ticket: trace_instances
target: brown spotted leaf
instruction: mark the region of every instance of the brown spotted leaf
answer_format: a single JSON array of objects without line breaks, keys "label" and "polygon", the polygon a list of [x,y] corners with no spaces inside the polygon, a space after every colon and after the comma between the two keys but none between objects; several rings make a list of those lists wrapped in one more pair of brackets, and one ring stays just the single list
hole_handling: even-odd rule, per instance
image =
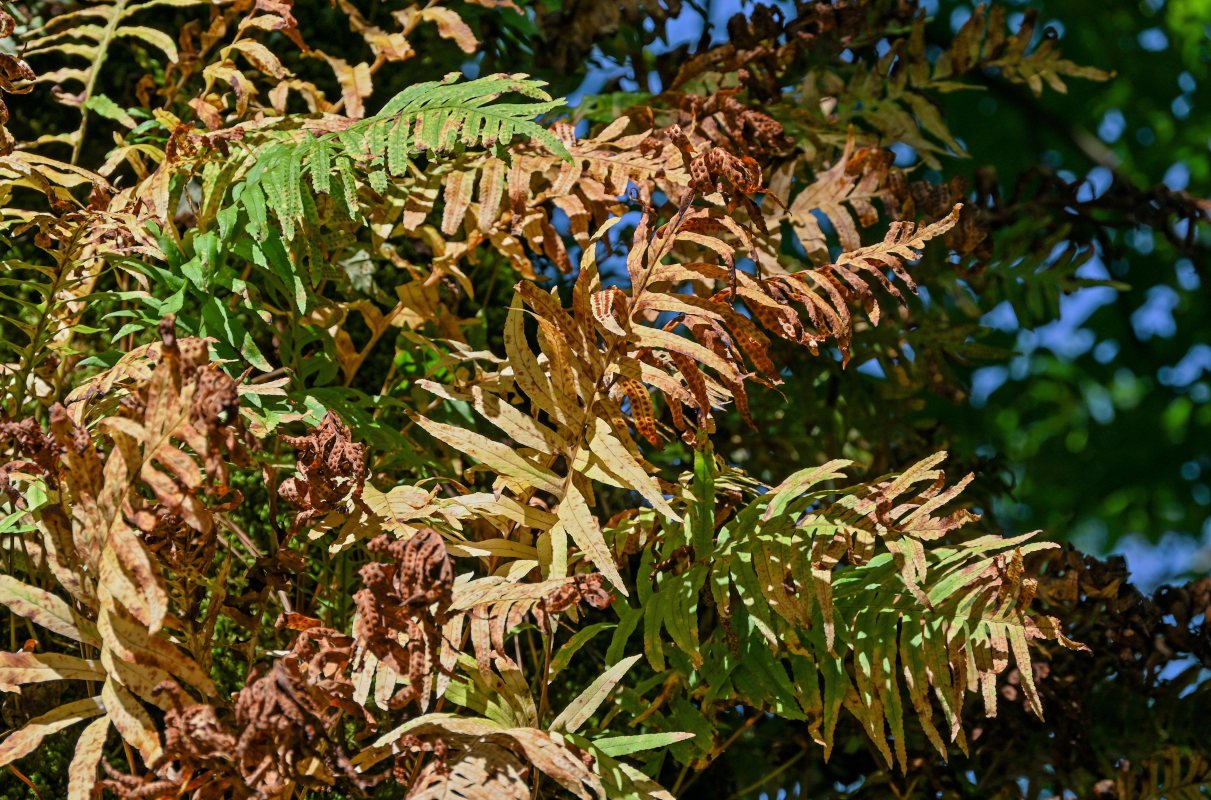
[{"label": "brown spotted leaf", "polygon": [[93,721],[86,727],[77,741],[75,751],[68,772],[68,787],[67,800],[89,800],[93,797],[98,778],[98,766],[102,759],[105,742],[109,729],[110,721],[107,716]]},{"label": "brown spotted leaf", "polygon": [[95,697],[78,700],[58,707],[31,720],[18,730],[11,733],[0,742],[0,768],[33,752],[45,737],[76,723],[101,715],[105,710],[100,697]]}]

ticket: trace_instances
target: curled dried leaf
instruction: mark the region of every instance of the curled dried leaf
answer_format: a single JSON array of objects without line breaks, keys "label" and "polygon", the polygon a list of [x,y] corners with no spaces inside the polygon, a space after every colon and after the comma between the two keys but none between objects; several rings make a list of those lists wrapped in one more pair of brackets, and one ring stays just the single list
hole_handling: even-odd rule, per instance
[{"label": "curled dried leaf", "polygon": [[[426,677],[435,663],[441,628],[452,599],[453,567],[441,535],[431,528],[424,528],[404,542],[385,534],[370,541],[368,550],[389,556],[394,563],[371,562],[362,567],[360,573],[365,586],[353,596],[359,614],[353,631],[358,643],[398,673],[409,675],[409,684],[392,699],[391,704],[395,708],[414,700],[420,701]],[[407,645],[400,644],[400,634],[407,634]]]},{"label": "curled dried leaf", "polygon": [[365,484],[367,468],[365,445],[353,442],[350,429],[334,412],[329,411],[316,429],[307,435],[299,437],[282,437],[285,442],[300,451],[295,465],[299,474],[283,482],[279,489],[280,496],[299,510],[294,520],[295,530],[304,523],[335,509],[339,501],[349,495],[354,503],[360,504]]}]

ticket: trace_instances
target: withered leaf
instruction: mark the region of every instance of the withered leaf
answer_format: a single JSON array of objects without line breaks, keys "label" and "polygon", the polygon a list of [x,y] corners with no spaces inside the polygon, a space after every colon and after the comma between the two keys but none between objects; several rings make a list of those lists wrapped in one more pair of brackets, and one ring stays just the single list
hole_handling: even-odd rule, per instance
[{"label": "withered leaf", "polygon": [[46,736],[76,723],[99,716],[104,713],[105,709],[100,697],[94,697],[79,700],[58,707],[29,721],[25,726],[9,734],[0,744],[0,768],[33,752]]},{"label": "withered leaf", "polygon": [[103,751],[110,724],[109,717],[102,717],[90,723],[85,729],[77,741],[76,748],[69,769],[68,791],[67,800],[89,800],[93,795],[93,791],[98,779],[98,766],[103,756]]}]

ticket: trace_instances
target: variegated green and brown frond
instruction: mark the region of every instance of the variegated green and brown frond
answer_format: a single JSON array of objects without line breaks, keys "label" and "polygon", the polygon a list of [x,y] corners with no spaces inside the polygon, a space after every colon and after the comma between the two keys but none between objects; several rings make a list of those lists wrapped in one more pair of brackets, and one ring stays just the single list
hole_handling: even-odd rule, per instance
[{"label": "variegated green and brown frond", "polygon": [[[179,616],[188,610],[179,604],[183,584],[207,579],[215,551],[217,518],[242,502],[228,484],[229,463],[242,461],[241,425],[235,381],[210,362],[204,340],[176,339],[170,319],[162,327],[162,343],[154,352],[155,366],[124,367],[117,381],[97,380],[109,390],[82,394],[71,408],[52,406],[50,433],[39,433],[47,457],[24,466],[23,477],[14,477],[25,493],[35,489],[47,499],[28,510],[39,538],[41,562],[69,598],[5,577],[0,598],[11,612],[79,643],[93,658],[25,651],[1,656],[0,681],[9,687],[51,680],[82,680],[102,684],[99,698],[66,705],[35,720],[0,743],[0,764],[24,756],[46,735],[73,722],[102,714],[149,764],[159,756],[161,746],[157,728],[141,703],[167,707],[168,701],[155,687],[173,679],[205,699],[217,696],[209,670],[211,639],[222,596],[201,620]],[[82,760],[96,765],[94,742],[82,746]],[[104,735],[99,724],[86,742]]]},{"label": "variegated green and brown frond", "polygon": [[[577,139],[567,123],[557,123],[548,131],[530,120],[559,105],[541,90],[541,82],[503,75],[462,83],[444,81],[409,88],[373,117],[361,121],[331,116],[292,132],[221,130],[199,141],[239,135],[270,145],[253,159],[241,149],[226,157],[204,146],[198,153],[205,180],[200,222],[209,225],[229,190],[247,212],[250,229],[258,239],[275,238],[272,220],[282,220],[284,243],[292,259],[300,263],[319,257],[316,248],[293,234],[338,211],[345,219],[366,219],[382,247],[397,235],[435,241],[436,230],[430,232],[431,216],[442,235],[436,266],[457,273],[460,262],[477,259],[477,248],[488,244],[506,256],[514,268],[526,278],[537,278],[531,254],[546,256],[567,273],[573,269],[563,238],[554,228],[554,213],[566,213],[572,238],[583,247],[594,229],[627,210],[619,198],[632,186],[679,196],[689,180],[673,146],[642,132],[623,135],[630,121],[624,117],[589,139]],[[535,102],[505,104],[488,102],[515,91]],[[178,171],[196,170],[194,162],[185,159],[172,168]],[[502,147],[517,136],[528,137],[531,142]],[[429,156],[423,164],[414,163],[418,154]]]},{"label": "variegated green and brown frond", "polygon": [[[569,157],[563,143],[533,119],[562,105],[542,89],[543,82],[502,74],[461,82],[455,73],[443,80],[412,85],[391,99],[376,115],[362,120],[334,118],[314,133],[305,130],[300,139],[262,148],[239,186],[237,201],[248,211],[254,235],[264,238],[264,226],[271,218],[281,225],[287,241],[294,239],[295,231],[317,220],[316,204],[320,195],[330,196],[348,218],[360,219],[359,187],[363,185],[382,195],[390,182],[410,173],[414,154],[425,153],[435,156],[471,147],[502,148],[518,136],[542,142],[550,150],[565,159]],[[522,96],[522,102],[495,102],[506,93]]]},{"label": "variegated green and brown frond", "polygon": [[[500,392],[478,384],[457,391],[425,381],[422,385],[441,397],[466,402],[518,446],[420,416],[418,424],[439,440],[477,460],[497,475],[496,486],[524,502],[538,492],[560,504],[538,544],[548,578],[568,575],[568,538],[617,589],[627,591],[604,543],[598,522],[591,514],[594,482],[636,492],[666,518],[678,518],[632,436],[631,428],[656,447],[664,441],[651,398],[660,396],[671,414],[673,429],[692,441],[696,430],[709,430],[713,410],[733,400],[747,418],[746,381],[755,376],[766,383],[780,382],[764,329],[813,348],[834,339],[845,353],[851,327],[848,300],[853,293],[871,302],[871,290],[860,274],[875,275],[892,293],[897,291],[883,271],[889,269],[913,286],[902,262],[917,257],[924,243],[953,225],[953,216],[928,227],[897,222],[883,242],[847,254],[823,269],[761,278],[736,271],[736,249],[713,232],[744,232],[715,211],[685,206],[671,222],[654,232],[650,216],[642,217],[628,256],[629,290],[602,286],[596,264],[596,244],[606,236],[612,222],[598,231],[585,250],[569,310],[554,296],[525,281],[518,284],[504,333],[507,365],[500,375],[512,381],[512,391],[528,405],[528,414]],[[706,297],[674,287],[732,280],[751,317],[729,303],[727,288]],[[664,263],[677,246],[706,250],[723,265],[702,261]],[[537,321],[537,349],[531,344],[524,313],[527,308]],[[687,422],[684,406],[696,415],[696,424]],[[803,306],[806,325],[792,303]]]},{"label": "variegated green and brown frond", "polygon": [[[947,487],[938,466],[944,453],[913,466],[903,474],[839,489],[848,462],[837,461],[795,473],[716,524],[713,455],[700,450],[691,484],[695,499],[686,525],[665,525],[653,549],[643,551],[636,598],[648,660],[655,671],[673,670],[688,692],[725,705],[739,701],[791,718],[804,719],[828,756],[842,708],[857,717],[888,763],[907,769],[904,727],[910,708],[934,747],[944,754],[949,740],[965,748],[961,714],[967,692],[981,693],[988,716],[996,715],[996,678],[1015,662],[1032,710],[1042,716],[1041,702],[1032,680],[1031,640],[1053,639],[1069,649],[1081,646],[1065,638],[1056,620],[1030,611],[1036,583],[1025,575],[1023,559],[1054,544],[1029,542],[1032,534],[1009,539],[961,533],[975,517],[963,509],[947,512],[968,481]],[[718,621],[705,627],[700,620],[710,607]],[[935,699],[943,714],[935,723]]]},{"label": "variegated green and brown frond", "polygon": [[[422,798],[673,800],[770,747],[757,780],[716,787],[729,798],[775,795],[797,762],[830,781],[861,763],[862,788],[903,797],[954,786],[919,747],[981,747],[1023,710],[1081,722],[1063,650],[1079,648],[1048,613],[1076,616],[1082,640],[1119,643],[1127,629],[1087,636],[1089,602],[1035,603],[1037,554],[1052,545],[996,535],[967,509],[990,503],[970,477],[948,482],[940,454],[923,457],[954,431],[911,416],[921,406],[909,393],[971,388],[938,363],[977,350],[978,326],[958,318],[1002,298],[1042,307],[1059,296],[1034,289],[1040,262],[1072,275],[1088,242],[1064,253],[1072,215],[1116,242],[1123,208],[1083,203],[1075,183],[1009,193],[984,169],[942,184],[931,168],[962,154],[970,132],[950,128],[938,96],[967,85],[1007,82],[1063,91],[1065,80],[1105,77],[1063,59],[1034,14],[979,9],[948,39],[943,19],[930,27],[915,1],[760,3],[728,22],[725,42],[654,48],[631,4],[106,0],[7,6],[0,13],[0,601],[9,636],[0,658],[0,773],[25,778],[49,736],[77,734],[67,799],[189,797],[190,800],[287,800],[342,792]],[[533,73],[560,28],[605,59],[631,58],[637,90],[591,96],[570,112]],[[1120,795],[1197,795],[1205,763],[1179,740],[1138,749],[1083,782]],[[1131,636],[1165,657],[1139,658],[1138,675],[1195,650],[1191,621],[1206,599],[1204,584],[1168,594],[1177,624],[1131,620]],[[1131,226],[1182,210],[1196,240],[1199,202],[1163,189]],[[1097,594],[1099,614],[1126,597],[1116,574],[1054,588]],[[887,381],[854,378],[850,358],[883,366]],[[804,393],[784,407],[759,387]]]}]

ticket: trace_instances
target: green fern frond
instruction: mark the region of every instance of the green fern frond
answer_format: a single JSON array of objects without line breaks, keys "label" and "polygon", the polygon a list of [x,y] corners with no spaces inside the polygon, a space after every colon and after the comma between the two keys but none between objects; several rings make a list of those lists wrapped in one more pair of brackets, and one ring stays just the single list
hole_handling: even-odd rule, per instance
[{"label": "green fern frond", "polygon": [[[458,73],[440,80],[412,85],[391,99],[378,114],[344,128],[317,136],[305,131],[301,141],[280,142],[257,153],[257,163],[248,171],[242,198],[257,231],[261,198],[280,222],[287,239],[293,239],[298,228],[305,224],[303,194],[308,191],[331,195],[353,218],[358,216],[356,173],[378,194],[385,192],[390,180],[405,176],[411,155],[421,152],[444,154],[475,147],[500,148],[519,136],[538,142],[568,162],[572,158],[561,141],[533,119],[563,106],[542,88],[546,84],[523,75],[494,75],[460,83]],[[532,102],[495,103],[498,98],[511,93],[531,98]]]}]

